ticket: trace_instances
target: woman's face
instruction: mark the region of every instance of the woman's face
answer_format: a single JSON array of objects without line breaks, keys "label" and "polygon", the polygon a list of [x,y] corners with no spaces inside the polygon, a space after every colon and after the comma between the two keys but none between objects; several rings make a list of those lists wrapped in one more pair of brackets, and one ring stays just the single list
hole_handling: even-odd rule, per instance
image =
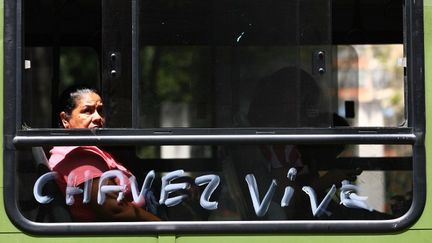
[{"label": "woman's face", "polygon": [[101,99],[99,95],[95,93],[91,92],[82,94],[76,101],[76,105],[69,116],[64,112],[60,112],[60,117],[65,128],[99,128],[103,127],[105,121],[103,113],[103,104]]}]

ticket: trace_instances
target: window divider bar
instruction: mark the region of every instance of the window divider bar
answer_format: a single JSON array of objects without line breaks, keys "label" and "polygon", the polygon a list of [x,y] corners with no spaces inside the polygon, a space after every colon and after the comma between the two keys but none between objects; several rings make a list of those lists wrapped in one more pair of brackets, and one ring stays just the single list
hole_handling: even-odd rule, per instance
[{"label": "window divider bar", "polygon": [[131,75],[132,79],[132,86],[131,84],[132,89],[131,94],[132,92],[132,127],[138,128],[140,123],[140,86],[139,82],[140,76],[140,72],[139,59],[140,55],[139,48],[139,8],[139,0],[131,0],[132,28],[132,61],[132,65],[131,69],[132,73]]},{"label": "window divider bar", "polygon": [[416,135],[412,133],[404,134],[243,134],[239,135],[235,134],[221,135],[114,135],[93,135],[95,136],[79,135],[27,136],[18,135],[14,137],[13,142],[16,147],[25,146],[64,145],[135,145],[139,144],[146,145],[211,145],[242,144],[275,144],[279,143],[294,144],[415,144],[418,139]]}]

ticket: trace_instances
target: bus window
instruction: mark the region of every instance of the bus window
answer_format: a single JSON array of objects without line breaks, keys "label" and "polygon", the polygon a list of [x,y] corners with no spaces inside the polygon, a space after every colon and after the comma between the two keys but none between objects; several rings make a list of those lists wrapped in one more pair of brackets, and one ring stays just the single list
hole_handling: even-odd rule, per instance
[{"label": "bus window", "polygon": [[[156,175],[150,187],[158,202],[164,192],[164,177],[175,172],[180,174],[168,183],[172,184],[188,182],[189,187],[173,191],[168,197],[183,196],[182,202],[174,205],[167,202],[159,208],[159,216],[166,221],[180,220],[187,221],[275,220],[292,220],[317,219],[326,220],[339,219],[350,220],[355,219],[368,220],[396,218],[406,213],[411,205],[413,185],[412,170],[412,151],[409,146],[381,145],[368,145],[336,146],[267,144],[256,146],[219,146],[214,148],[219,152],[212,156],[186,154],[184,146],[158,147],[159,158],[141,157],[128,153],[127,148],[117,147],[103,148],[134,173],[140,186],[152,170]],[[54,222],[61,219],[48,210],[51,207],[68,212],[74,208],[73,203],[82,204],[83,197],[80,192],[74,195],[75,201],[66,206],[66,196],[58,192],[66,189],[38,180],[48,171],[42,163],[23,151],[18,154],[20,161],[18,169],[20,210],[30,219],[36,221]],[[217,207],[211,208],[202,202],[202,196],[206,187],[197,185],[196,178],[213,174],[219,179],[219,183],[215,185],[208,201],[217,203]],[[39,185],[45,190],[29,195],[28,190]],[[50,202],[34,201],[43,195],[55,198]],[[285,160],[285,156],[293,157],[295,152],[298,156],[295,161]],[[297,170],[296,174],[289,178],[289,170]],[[319,210],[313,207],[321,203],[325,205]],[[38,167],[39,173],[32,173],[32,167]],[[353,193],[358,197],[346,197]],[[81,190],[85,190],[84,185],[80,185]],[[331,199],[325,199],[327,195],[331,195]],[[264,201],[265,195],[270,199]]]},{"label": "bus window", "polygon": [[[332,115],[336,114],[344,118],[352,127],[396,127],[405,125],[406,118],[404,72],[405,53],[400,38],[393,38],[381,45],[382,40],[370,40],[379,44],[360,45],[336,45],[355,37],[354,32],[349,32],[346,26],[335,24],[340,22],[342,3],[311,0],[307,2],[287,1],[276,1],[271,4],[264,4],[257,2],[217,2],[210,4],[193,1],[182,4],[156,3],[144,0],[139,2],[135,20],[139,28],[134,36],[124,30],[131,24],[121,15],[133,17],[127,6],[130,2],[112,5],[106,4],[103,11],[96,7],[91,13],[87,9],[85,17],[101,24],[85,26],[73,17],[61,20],[59,28],[67,28],[70,32],[53,32],[59,38],[47,60],[47,67],[43,79],[47,90],[51,89],[52,93],[36,93],[31,96],[34,101],[39,100],[40,105],[47,114],[44,119],[53,115],[56,96],[71,83],[83,83],[100,89],[106,104],[108,126],[114,128],[231,128],[266,127],[293,128],[306,127],[327,128],[333,126]],[[35,13],[29,10],[26,40],[30,45],[43,43],[39,38],[41,25],[29,20]],[[84,36],[83,41],[92,46],[81,50],[67,49],[70,40],[65,40],[66,36],[73,35],[74,30],[76,38]],[[24,117],[22,122],[31,127],[50,127],[53,123],[37,121]],[[32,54],[34,69],[27,71],[29,77],[41,63],[34,58],[43,58],[43,54]],[[260,111],[279,114],[273,121],[257,118],[256,113],[262,113],[262,117],[269,115]],[[52,111],[48,113],[47,95],[51,95]],[[130,40],[139,48],[131,55]],[[105,43],[103,52],[97,46],[99,41]],[[364,39],[360,38],[350,44],[363,43]],[[76,63],[90,68],[76,69]],[[26,113],[31,113],[30,107],[22,106]],[[65,10],[78,6],[64,5]],[[310,93],[314,93],[313,99],[306,100]],[[109,18],[114,14],[121,17],[117,19]],[[332,10],[336,12],[331,19],[329,14]],[[267,18],[267,13],[272,13],[273,18]],[[31,86],[27,81],[24,90]],[[124,38],[116,37],[120,32]]]},{"label": "bus window", "polygon": [[[392,231],[406,227],[417,219],[424,203],[424,117],[423,106],[421,58],[414,58],[412,38],[402,38],[416,33],[403,24],[403,8],[409,12],[413,3],[394,4],[321,0],[231,1],[67,1],[59,3],[46,1],[25,0],[21,10],[25,24],[21,30],[24,38],[15,51],[23,49],[24,67],[16,72],[16,76],[5,78],[5,181],[8,213],[25,229],[37,233],[84,233],[103,234],[108,230],[117,233],[227,232],[374,231]],[[73,85],[84,85],[99,90],[83,90],[75,105],[89,97],[97,101],[97,109],[83,110],[81,114],[98,114],[98,126],[84,128],[58,126],[58,118],[71,119],[71,114],[59,113],[59,93]],[[151,214],[163,222],[131,222],[137,219],[108,217],[99,206],[114,198],[146,215]],[[382,15],[382,8],[402,10],[393,16]],[[6,68],[17,68],[7,59]],[[40,5],[42,13],[33,10]],[[94,178],[87,171],[96,171]]]}]

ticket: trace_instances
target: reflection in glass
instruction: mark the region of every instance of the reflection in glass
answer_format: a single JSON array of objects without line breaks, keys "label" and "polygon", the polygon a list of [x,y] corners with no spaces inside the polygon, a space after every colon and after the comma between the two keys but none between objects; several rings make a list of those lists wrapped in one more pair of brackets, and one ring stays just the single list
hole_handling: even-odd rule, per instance
[{"label": "reflection in glass", "polygon": [[338,58],[338,78],[339,86],[338,93],[340,114],[344,114],[344,109],[345,101],[353,101],[355,109],[356,116],[348,119],[351,125],[356,126],[400,126],[405,125],[405,114],[404,81],[403,46],[401,45],[364,45],[342,46],[337,46]]}]

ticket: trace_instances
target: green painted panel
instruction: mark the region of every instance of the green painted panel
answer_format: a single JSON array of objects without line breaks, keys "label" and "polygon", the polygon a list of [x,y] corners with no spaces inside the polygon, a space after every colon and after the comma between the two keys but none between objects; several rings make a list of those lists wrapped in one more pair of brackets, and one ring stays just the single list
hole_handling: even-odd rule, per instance
[{"label": "green painted panel", "polygon": [[330,235],[326,234],[317,234],[277,235],[238,235],[224,236],[220,235],[218,236],[214,235],[204,236],[182,236],[177,238],[176,243],[199,243],[203,242],[208,243],[263,243],[278,243],[287,242],[304,243],[311,242],[318,243],[316,242],[347,243],[345,242],[354,243],[363,243],[372,242],[387,243],[385,242],[394,243],[399,243],[414,242],[418,243],[425,242],[432,242],[432,231],[424,230],[412,230],[399,234],[334,234]]},{"label": "green painted panel", "polygon": [[[3,233],[7,232],[8,233],[15,232],[19,232],[19,231],[10,221],[7,215],[6,215],[3,198],[3,193],[1,193],[0,196],[0,234]],[[0,188],[2,192],[3,192],[3,188]],[[0,242],[4,242],[2,241],[0,240]]]},{"label": "green painted panel", "polygon": [[158,238],[158,243],[175,243],[176,241],[176,236],[174,235],[160,235]]},{"label": "green painted panel", "polygon": [[38,242],[49,243],[56,243],[60,242],[63,243],[75,243],[79,242],[84,243],[84,242],[99,243],[132,243],[158,243],[158,238],[154,237],[144,236],[112,236],[108,237],[100,236],[78,237],[71,236],[67,237],[62,236],[60,240],[59,237],[39,237],[22,234],[0,234],[0,242],[15,243],[34,243]]}]

